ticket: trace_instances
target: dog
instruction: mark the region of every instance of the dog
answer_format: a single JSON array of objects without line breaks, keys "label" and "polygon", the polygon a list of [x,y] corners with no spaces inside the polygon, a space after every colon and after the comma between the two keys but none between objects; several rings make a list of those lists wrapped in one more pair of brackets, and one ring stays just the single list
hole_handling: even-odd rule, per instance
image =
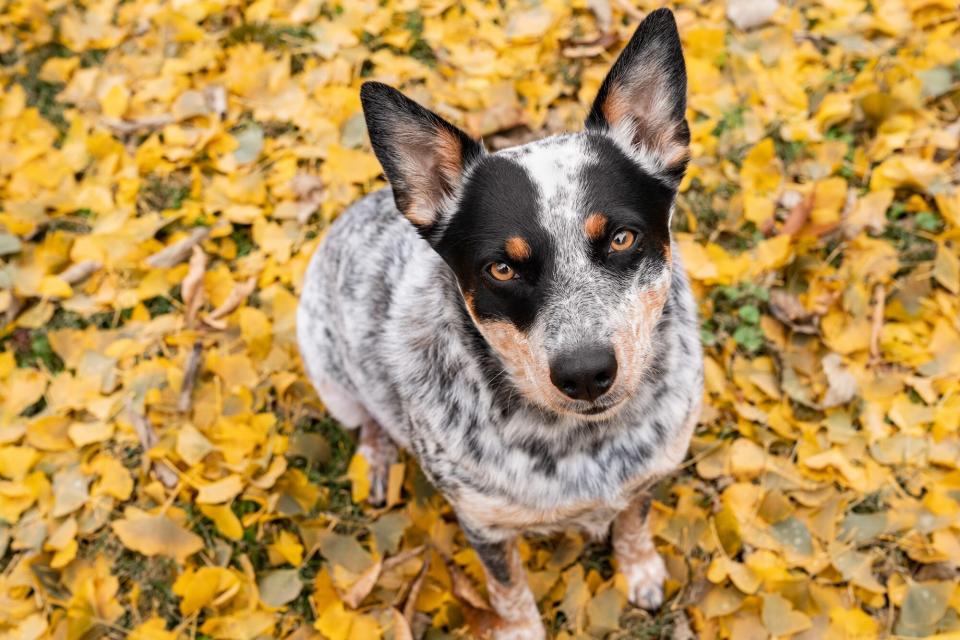
[{"label": "dog", "polygon": [[544,638],[545,631],[518,552],[517,535],[575,528],[597,537],[612,531],[614,558],[628,585],[630,602],[648,610],[661,606],[666,571],[647,526],[650,486],[682,463],[699,413],[703,384],[703,365],[695,303],[669,230],[675,197],[689,158],[685,64],[675,20],[669,10],[659,9],[644,19],[604,79],[581,132],[559,135],[492,153],[452,124],[383,83],[365,82],[359,92],[371,143],[390,186],[360,199],[335,220],[308,266],[297,316],[298,338],[305,369],[330,415],[347,428],[360,428],[360,451],[370,464],[372,501],[382,501],[397,444],[413,453],[427,478],[445,495],[485,569],[490,603],[500,618],[495,638]]}]

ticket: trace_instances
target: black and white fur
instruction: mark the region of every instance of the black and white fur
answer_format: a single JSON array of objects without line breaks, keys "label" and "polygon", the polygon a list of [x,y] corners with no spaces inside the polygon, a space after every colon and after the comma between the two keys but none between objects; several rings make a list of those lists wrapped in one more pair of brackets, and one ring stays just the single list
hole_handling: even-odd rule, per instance
[{"label": "black and white fur", "polygon": [[[603,536],[620,513],[624,533],[614,543],[635,604],[658,607],[666,571],[645,528],[646,488],[681,463],[699,412],[703,374],[695,305],[669,231],[675,193],[686,166],[689,132],[685,118],[686,77],[678,33],[671,12],[659,9],[644,20],[604,81],[582,132],[557,136],[491,154],[461,131],[384,84],[366,82],[360,94],[373,147],[392,186],[361,199],[334,222],[308,268],[298,313],[299,344],[307,372],[330,414],[346,427],[382,428],[395,443],[413,452],[425,473],[446,496],[487,569],[490,598],[504,621],[496,636],[503,638],[541,638],[543,630],[511,543],[518,534],[574,527]],[[585,390],[563,382],[567,373],[589,385],[596,367],[604,368],[604,387]],[[616,232],[626,229],[636,238],[627,250],[614,251]],[[383,463],[367,438],[364,445],[381,484]],[[492,264],[515,274],[503,283],[492,275]]]}]

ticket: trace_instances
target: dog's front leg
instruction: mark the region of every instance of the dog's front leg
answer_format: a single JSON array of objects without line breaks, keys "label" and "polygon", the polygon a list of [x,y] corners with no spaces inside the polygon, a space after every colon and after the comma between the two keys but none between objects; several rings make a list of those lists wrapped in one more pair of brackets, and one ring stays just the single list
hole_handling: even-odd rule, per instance
[{"label": "dog's front leg", "polygon": [[387,498],[390,468],[392,464],[396,462],[398,457],[398,450],[388,433],[370,417],[361,424],[358,452],[366,459],[369,466],[368,476],[370,481],[369,503],[375,506],[380,506],[384,504]]},{"label": "dog's front leg", "polygon": [[545,630],[532,592],[529,587],[515,538],[506,541],[492,542],[481,532],[464,528],[468,540],[477,553],[484,567],[487,579],[486,583],[490,603],[500,619],[493,635],[495,640],[544,640]]},{"label": "dog's front leg", "polygon": [[630,602],[639,607],[650,610],[660,607],[664,597],[663,587],[666,576],[666,568],[663,560],[655,548],[648,526],[648,517],[651,501],[649,493],[643,493],[633,500],[627,509],[618,515],[613,526],[613,547],[619,570],[626,577]]}]

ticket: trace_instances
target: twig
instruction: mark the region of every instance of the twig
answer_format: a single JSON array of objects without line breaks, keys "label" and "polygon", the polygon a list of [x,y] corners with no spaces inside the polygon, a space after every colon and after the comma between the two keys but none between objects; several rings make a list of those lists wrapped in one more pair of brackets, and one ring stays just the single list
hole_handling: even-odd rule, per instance
[{"label": "twig", "polygon": [[149,116],[133,120],[125,120],[114,118],[105,117],[101,118],[101,122],[115,133],[124,136],[130,135],[142,131],[148,131],[154,129],[158,129],[173,123],[174,119],[171,115],[166,114],[155,116]]},{"label": "twig", "polygon": [[877,364],[880,360],[880,348],[879,341],[883,326],[884,312],[885,308],[886,292],[883,284],[877,284],[875,288],[875,304],[873,312],[870,342],[870,358],[871,364]]},{"label": "twig", "polygon": [[84,260],[73,265],[61,272],[58,277],[65,281],[69,285],[73,286],[84,281],[97,271],[103,267],[101,262],[93,260]]},{"label": "twig", "polygon": [[205,239],[213,230],[209,227],[195,227],[187,237],[153,254],[146,259],[147,266],[157,268],[170,268],[186,260],[192,252],[193,248]]},{"label": "twig", "polygon": [[[145,415],[135,410],[131,407],[129,410],[131,421],[143,448],[145,453],[156,444],[159,438],[151,425]],[[171,489],[177,487],[179,480],[177,474],[164,463],[158,460],[154,460],[152,464],[153,469],[158,478],[164,486]]]},{"label": "twig", "polygon": [[202,359],[202,341],[198,339],[194,343],[193,347],[187,361],[180,393],[178,401],[178,410],[183,413],[190,411],[192,404],[192,394],[196,381]]},{"label": "twig", "polygon": [[205,298],[205,292],[203,286],[203,277],[206,269],[207,257],[200,245],[194,245],[189,263],[189,269],[181,284],[181,295],[185,305],[185,323],[188,328],[192,328]]}]

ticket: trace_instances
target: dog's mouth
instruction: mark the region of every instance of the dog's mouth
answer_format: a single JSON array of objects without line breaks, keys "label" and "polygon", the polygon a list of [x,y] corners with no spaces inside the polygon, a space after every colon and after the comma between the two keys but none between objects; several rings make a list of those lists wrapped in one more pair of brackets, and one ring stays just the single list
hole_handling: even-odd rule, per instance
[{"label": "dog's mouth", "polygon": [[594,420],[599,420],[612,416],[621,406],[625,398],[621,397],[608,400],[604,398],[584,407],[573,407],[569,410],[578,416]]},{"label": "dog's mouth", "polygon": [[608,409],[608,407],[600,406],[594,406],[596,407],[591,407],[581,412],[585,415],[597,415],[602,413]]}]

